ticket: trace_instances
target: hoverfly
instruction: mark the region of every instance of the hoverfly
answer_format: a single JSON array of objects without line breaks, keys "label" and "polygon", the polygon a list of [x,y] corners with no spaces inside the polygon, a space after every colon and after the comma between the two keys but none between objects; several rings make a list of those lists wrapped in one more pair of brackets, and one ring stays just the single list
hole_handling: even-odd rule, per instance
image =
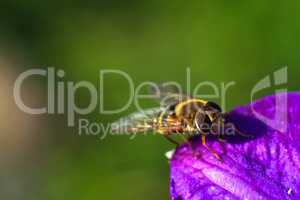
[{"label": "hoverfly", "polygon": [[[189,139],[185,137],[187,136],[201,135],[201,143],[219,160],[221,160],[220,156],[210,147],[206,143],[206,137],[209,133],[217,136],[223,141],[224,131],[227,127],[226,117],[227,113],[223,113],[220,107],[216,103],[191,97],[178,91],[176,87],[165,87],[159,86],[159,91],[151,91],[151,92],[161,104],[161,107],[156,108],[152,108],[138,112],[133,113],[111,124],[112,131],[114,132],[137,133],[156,132],[163,135],[166,139],[175,144],[180,145],[177,141],[170,137],[175,134],[180,136],[190,145]],[[251,136],[244,134],[231,124],[230,125],[231,130],[240,135],[246,137],[251,137]]]}]

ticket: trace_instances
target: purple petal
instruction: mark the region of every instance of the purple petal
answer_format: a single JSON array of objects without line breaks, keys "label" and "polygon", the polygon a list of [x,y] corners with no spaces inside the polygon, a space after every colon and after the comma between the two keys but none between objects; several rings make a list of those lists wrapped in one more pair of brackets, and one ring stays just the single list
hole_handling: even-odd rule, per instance
[{"label": "purple petal", "polygon": [[[186,144],[178,148],[170,162],[171,167],[170,188],[170,193],[172,200],[229,199],[243,199],[254,200],[259,199],[263,200],[268,199],[280,200],[289,199],[300,199],[300,133],[300,100],[300,93],[285,93],[275,96],[266,97],[251,104],[234,109],[229,115],[229,120],[245,133],[255,135],[254,139],[244,140],[237,138],[225,143],[221,142],[216,139],[208,140],[207,144],[215,150],[222,158],[223,162],[216,159],[201,143],[200,139],[196,138],[194,149],[201,155],[197,157],[192,149]],[[285,112],[284,108],[284,98],[287,97],[287,108]],[[283,117],[287,113],[287,120]],[[281,129],[286,126],[288,129]]]}]

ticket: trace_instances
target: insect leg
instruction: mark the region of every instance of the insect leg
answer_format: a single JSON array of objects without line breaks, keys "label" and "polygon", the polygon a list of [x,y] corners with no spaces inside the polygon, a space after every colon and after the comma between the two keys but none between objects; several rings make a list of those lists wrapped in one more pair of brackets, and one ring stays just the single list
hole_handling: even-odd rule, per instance
[{"label": "insect leg", "polygon": [[164,134],[164,137],[169,141],[177,146],[181,145],[180,144],[169,136],[169,135]]},{"label": "insect leg", "polygon": [[220,161],[222,161],[221,157],[211,148],[206,144],[206,135],[201,135],[201,141],[203,146],[207,148],[210,152],[211,153]]},{"label": "insect leg", "polygon": [[183,134],[179,134],[183,141],[188,144],[188,145],[192,150],[193,148],[192,144]]},{"label": "insect leg", "polygon": [[222,142],[226,142],[226,138],[225,140],[224,135],[219,135],[218,138],[219,141]]}]

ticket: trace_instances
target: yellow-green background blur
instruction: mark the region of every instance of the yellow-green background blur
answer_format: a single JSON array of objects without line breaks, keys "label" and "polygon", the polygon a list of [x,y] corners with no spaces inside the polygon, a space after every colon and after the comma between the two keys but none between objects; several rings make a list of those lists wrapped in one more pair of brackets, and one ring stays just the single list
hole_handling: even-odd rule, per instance
[{"label": "yellow-green background blur", "polygon": [[[90,81],[97,86],[99,82],[99,69],[119,69],[129,74],[136,85],[146,81],[162,82],[167,81],[176,81],[185,86],[186,68],[190,66],[192,86],[204,81],[211,81],[215,83],[235,81],[235,85],[228,90],[226,101],[227,110],[250,101],[250,91],[259,80],[284,66],[288,66],[288,85],[289,90],[299,90],[300,55],[300,3],[296,1],[266,1],[262,0],[246,1],[164,1],[160,0],[148,1],[144,0],[118,1],[71,1],[65,0],[41,1],[33,0],[25,1],[5,0],[0,2],[0,140],[0,199],[68,199],[77,200],[106,199],[139,200],[168,199],[169,185],[168,187],[169,165],[163,153],[175,147],[159,136],[140,136],[133,140],[129,140],[128,136],[109,136],[101,142],[97,136],[78,135],[78,128],[67,128],[66,115],[51,115],[31,116],[20,111],[14,102],[12,94],[14,81],[21,72],[33,68],[45,68],[53,66],[66,72],[62,81]],[[123,105],[128,97],[128,86],[124,80],[116,75],[106,79],[104,90],[105,107],[113,109]],[[41,106],[46,104],[47,87],[45,78],[30,79],[23,87],[23,100],[33,106]],[[113,115],[103,115],[96,111],[83,117],[96,122],[108,123],[135,110],[133,103],[126,111]],[[89,103],[89,94],[83,89],[77,95],[76,102],[83,107]],[[257,97],[274,93],[274,87],[256,95]],[[142,104],[149,107],[157,104],[147,101]]]}]

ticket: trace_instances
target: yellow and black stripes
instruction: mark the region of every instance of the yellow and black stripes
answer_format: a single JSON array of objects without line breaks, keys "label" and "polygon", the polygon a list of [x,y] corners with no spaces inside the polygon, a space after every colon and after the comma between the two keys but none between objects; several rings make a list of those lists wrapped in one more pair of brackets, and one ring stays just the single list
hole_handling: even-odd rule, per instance
[{"label": "yellow and black stripes", "polygon": [[194,111],[193,108],[199,109],[197,108],[205,106],[208,102],[204,100],[198,99],[188,99],[188,100],[178,103],[175,108],[175,112],[177,117],[181,117],[184,112],[183,111],[187,109],[185,108],[189,108],[188,112],[192,112]]},{"label": "yellow and black stripes", "polygon": [[[171,105],[164,110],[159,113],[157,119],[157,130],[159,133],[166,134],[173,133],[171,132],[181,133],[185,131],[190,131],[193,129],[193,125],[195,113],[206,105],[207,101],[206,101],[199,99],[190,99]],[[194,116],[188,119],[185,115]]]}]

